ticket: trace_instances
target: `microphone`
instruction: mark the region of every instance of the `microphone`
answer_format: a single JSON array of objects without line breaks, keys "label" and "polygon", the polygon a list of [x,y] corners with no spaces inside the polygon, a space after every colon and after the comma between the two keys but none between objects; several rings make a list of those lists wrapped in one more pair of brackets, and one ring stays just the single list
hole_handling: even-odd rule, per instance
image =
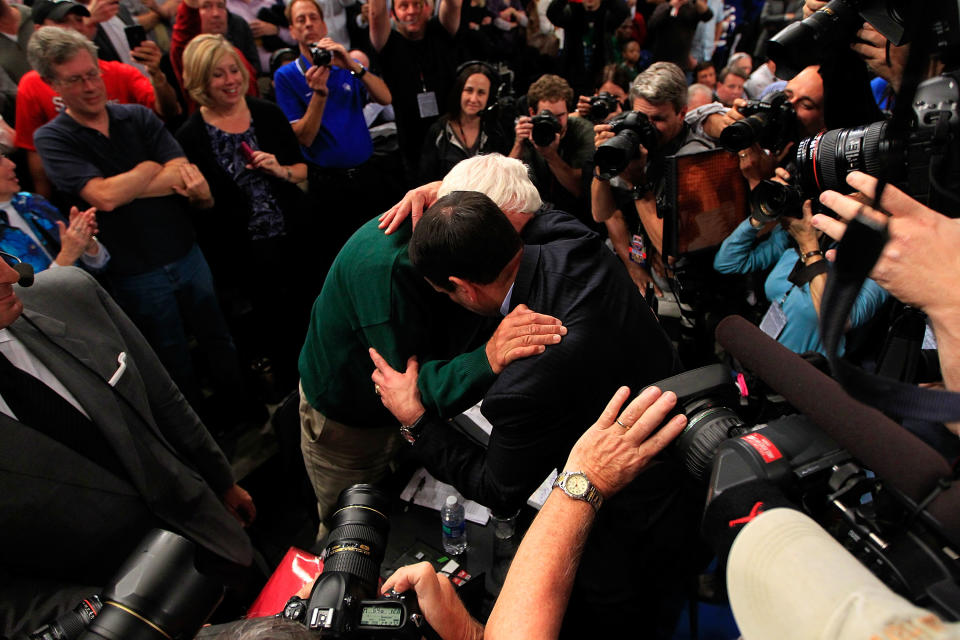
[{"label": "microphone", "polygon": [[[846,393],[839,383],[775,341],[755,326],[739,316],[729,316],[720,322],[716,331],[717,340],[729,353],[781,395],[794,407],[809,418],[840,445],[919,505],[941,482],[952,478],[951,468],[943,457],[921,440],[877,410],[859,402]],[[951,538],[960,540],[960,485],[954,484],[933,500],[927,508],[928,513],[938,520]]]},{"label": "microphone", "polygon": [[20,276],[16,283],[22,287],[30,287],[34,282],[35,274],[32,265],[21,262],[12,267]]}]

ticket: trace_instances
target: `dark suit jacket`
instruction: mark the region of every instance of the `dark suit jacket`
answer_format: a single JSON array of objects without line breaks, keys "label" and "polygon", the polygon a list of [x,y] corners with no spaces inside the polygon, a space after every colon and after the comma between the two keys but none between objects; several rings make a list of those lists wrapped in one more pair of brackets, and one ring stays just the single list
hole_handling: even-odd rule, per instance
[{"label": "dark suit jacket", "polygon": [[560,344],[548,347],[543,354],[515,361],[503,371],[483,399],[482,412],[494,426],[486,451],[439,422],[427,425],[413,450],[433,475],[453,485],[466,496],[499,511],[517,510],[552,469],[560,466],[580,434],[594,422],[619,385],[629,385],[633,390],[671,375],[676,365],[674,348],[623,267],[598,238],[565,213],[553,212],[537,216],[523,236],[545,244],[526,244],[510,302],[511,309],[523,303],[535,311],[559,317],[569,331]]},{"label": "dark suit jacket", "polygon": [[[65,267],[39,273],[34,287],[16,290],[24,305],[24,314],[37,328],[21,317],[8,330],[68,388],[117,453],[127,477],[120,478],[49,437],[0,413],[0,570],[18,577],[2,579],[0,591],[0,622],[9,621],[10,608],[29,599],[30,593],[17,580],[50,577],[55,583],[102,584],[150,527],[158,524],[182,534],[225,559],[248,567],[253,555],[248,537],[217,497],[235,482],[228,462],[136,328],[92,277],[77,268]],[[113,389],[106,382],[117,370],[119,353],[127,353],[127,369]]]}]

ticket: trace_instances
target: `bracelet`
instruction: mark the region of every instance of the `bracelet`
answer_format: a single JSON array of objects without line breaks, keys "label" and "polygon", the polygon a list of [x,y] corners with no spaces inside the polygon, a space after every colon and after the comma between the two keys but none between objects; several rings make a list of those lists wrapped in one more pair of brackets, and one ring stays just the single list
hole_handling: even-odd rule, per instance
[{"label": "bracelet", "polygon": [[805,265],[808,258],[819,255],[819,256],[823,257],[823,251],[818,249],[818,250],[811,251],[806,253],[802,254],[801,258]]},{"label": "bracelet", "polygon": [[286,179],[288,182],[292,182],[292,173],[290,168],[286,166]]}]

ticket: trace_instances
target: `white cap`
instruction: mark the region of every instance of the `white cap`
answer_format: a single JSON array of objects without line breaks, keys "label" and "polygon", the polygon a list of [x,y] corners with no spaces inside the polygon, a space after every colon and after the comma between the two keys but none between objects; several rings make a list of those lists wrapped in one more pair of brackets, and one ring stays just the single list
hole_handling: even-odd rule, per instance
[{"label": "white cap", "polygon": [[458,503],[458,497],[455,495],[449,495],[446,500],[446,504],[449,506],[452,506]]},{"label": "white cap", "polygon": [[808,516],[792,509],[778,508],[763,513],[747,525],[734,541],[728,561],[727,584],[731,608],[744,640],[890,640],[907,637],[919,640],[960,639],[960,624],[943,622],[934,614],[918,607],[893,592]]}]

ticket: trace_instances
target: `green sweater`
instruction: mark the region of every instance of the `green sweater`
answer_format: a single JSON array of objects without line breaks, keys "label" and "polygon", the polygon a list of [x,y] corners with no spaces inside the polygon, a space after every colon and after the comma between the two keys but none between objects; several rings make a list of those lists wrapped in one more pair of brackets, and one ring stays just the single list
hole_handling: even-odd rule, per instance
[{"label": "green sweater", "polygon": [[389,237],[378,228],[376,217],[358,230],[345,244],[331,267],[322,290],[313,307],[310,324],[298,364],[304,393],[312,406],[331,419],[356,427],[379,427],[396,423],[374,392],[371,376],[374,368],[367,351],[372,345],[394,368],[402,372],[410,355],[417,355],[420,366],[418,385],[425,408],[450,418],[479,400],[495,378],[483,348],[496,324],[461,308],[429,285],[410,263],[406,246],[412,233],[409,221]]}]

